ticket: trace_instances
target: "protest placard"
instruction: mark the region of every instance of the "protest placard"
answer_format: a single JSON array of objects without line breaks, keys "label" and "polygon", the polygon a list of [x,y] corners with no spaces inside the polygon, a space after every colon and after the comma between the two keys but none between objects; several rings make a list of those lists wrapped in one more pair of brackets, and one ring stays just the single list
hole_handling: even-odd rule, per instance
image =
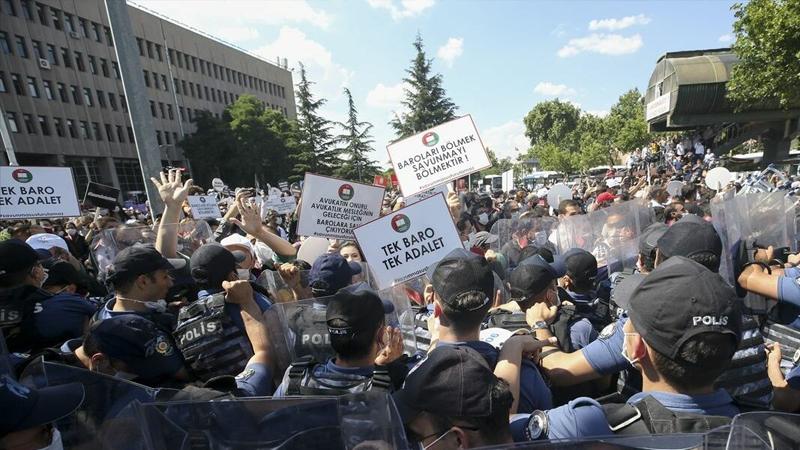
[{"label": "protest placard", "polygon": [[383,199],[384,188],[307,173],[305,176],[301,201],[301,208],[297,234],[303,236],[313,236],[337,239],[353,239],[352,229],[379,217]]},{"label": "protest placard", "polygon": [[208,196],[198,195],[186,197],[191,208],[192,215],[194,219],[217,219],[222,217],[219,207],[217,204],[216,197],[212,195]]},{"label": "protest placard", "polygon": [[448,182],[425,190],[411,196],[405,198],[406,206],[409,206],[436,195],[440,193],[446,197],[449,191]]},{"label": "protest placard", "polygon": [[274,211],[280,215],[293,213],[296,207],[296,202],[294,196],[288,196],[280,197],[272,196],[267,199],[264,207],[265,209]]},{"label": "protest placard", "polygon": [[52,218],[59,217],[75,217],[81,215],[71,168],[3,166],[0,170],[0,219]]},{"label": "protest placard", "polygon": [[83,202],[86,207],[98,207],[112,209],[117,205],[120,192],[120,190],[115,187],[89,181]]},{"label": "protest placard", "polygon": [[426,131],[388,145],[387,150],[404,197],[406,197],[440,184],[445,183],[492,166],[470,114],[432,128]]},{"label": "protest placard", "polygon": [[426,270],[456,248],[464,248],[449,212],[444,195],[436,195],[354,229],[354,234],[381,290],[425,274]]}]

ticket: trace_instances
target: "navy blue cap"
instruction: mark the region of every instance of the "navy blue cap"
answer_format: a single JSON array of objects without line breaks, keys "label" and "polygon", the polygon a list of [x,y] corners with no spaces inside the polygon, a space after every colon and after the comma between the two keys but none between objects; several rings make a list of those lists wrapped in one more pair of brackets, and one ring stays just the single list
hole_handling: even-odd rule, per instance
[{"label": "navy blue cap", "polygon": [[236,265],[244,260],[244,254],[238,251],[232,252],[225,247],[217,243],[209,243],[202,246],[193,253],[190,259],[190,267],[191,275],[195,282],[203,286],[220,287],[223,281],[227,280],[230,273],[236,271]]},{"label": "navy blue cap", "polygon": [[[435,292],[443,302],[456,309],[477,310],[490,304],[495,294],[495,286],[494,273],[486,260],[482,257],[461,248],[452,251],[440,261],[427,270],[428,275]],[[485,297],[482,304],[467,306],[461,304],[460,299],[466,294],[475,292],[484,293]]]},{"label": "navy blue cap", "polygon": [[541,255],[537,254],[527,258],[519,263],[519,266],[526,265],[534,265],[548,270],[554,278],[559,278],[564,276],[567,272],[566,264],[563,258],[559,256],[555,257],[553,263],[547,262]]},{"label": "navy blue cap", "polygon": [[38,389],[34,389],[23,385],[14,380],[9,375],[1,375],[0,380],[0,404],[5,406],[3,414],[0,414],[0,438],[12,432],[20,431],[54,422],[71,414],[80,406],[84,399],[84,387],[79,383],[72,383]]},{"label": "navy blue cap", "polygon": [[171,336],[158,328],[153,322],[137,314],[121,314],[95,323],[90,330],[90,338],[94,339],[97,344],[99,351],[111,358],[122,361],[127,365],[128,371],[146,380],[153,380],[173,375],[183,367],[183,357],[173,342]]},{"label": "navy blue cap", "polygon": [[353,276],[361,273],[362,269],[360,265],[356,262],[349,262],[338,253],[326,253],[316,259],[313,264],[309,273],[309,285],[313,291],[322,292],[327,295],[331,295],[337,292],[338,290],[350,285]]},{"label": "navy blue cap", "polygon": [[124,249],[117,254],[109,271],[108,280],[114,282],[115,280],[128,279],[133,279],[141,275],[153,273],[159,270],[168,270],[179,269],[185,266],[185,260],[179,259],[168,259],[163,257],[153,246],[147,245],[135,245]]},{"label": "navy blue cap", "polygon": [[17,239],[10,239],[0,243],[0,277],[6,274],[10,274],[15,273],[32,268],[41,258],[34,249],[24,242]]},{"label": "navy blue cap", "polygon": [[379,292],[376,292],[368,283],[364,282],[360,282],[355,284],[348,286],[340,290],[348,293],[355,294],[359,294],[363,292],[369,292],[378,296],[383,304],[384,314],[389,314],[393,313],[395,309],[394,304],[390,301],[381,296]]}]

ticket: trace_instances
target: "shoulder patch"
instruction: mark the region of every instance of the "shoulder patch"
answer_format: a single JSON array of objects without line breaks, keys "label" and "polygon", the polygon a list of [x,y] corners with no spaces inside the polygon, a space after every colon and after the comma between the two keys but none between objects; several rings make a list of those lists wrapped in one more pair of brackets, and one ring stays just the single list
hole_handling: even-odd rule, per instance
[{"label": "shoulder patch", "polygon": [[600,339],[607,339],[613,335],[614,334],[614,330],[616,323],[613,323],[606,325],[601,331],[598,337]]},{"label": "shoulder patch", "polygon": [[235,379],[239,381],[245,381],[247,380],[255,374],[255,370],[251,368],[245,370],[236,376]]}]

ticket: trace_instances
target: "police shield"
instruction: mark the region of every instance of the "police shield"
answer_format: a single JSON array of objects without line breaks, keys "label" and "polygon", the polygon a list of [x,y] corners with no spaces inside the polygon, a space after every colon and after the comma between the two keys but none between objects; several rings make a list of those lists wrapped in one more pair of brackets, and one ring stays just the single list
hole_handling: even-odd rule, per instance
[{"label": "police shield", "polygon": [[642,230],[653,222],[654,218],[651,210],[638,201],[629,201],[604,208],[599,209],[589,214],[566,217],[559,224],[551,238],[556,242],[560,254],[572,248],[581,248],[593,254],[597,260],[599,267],[607,267],[608,274],[635,267],[638,250],[638,240]]},{"label": "police shield", "polygon": [[509,269],[516,267],[524,257],[541,248],[544,248],[554,253],[557,248],[547,239],[557,226],[559,221],[552,217],[543,217],[528,219],[500,219],[493,224],[490,233],[499,237],[496,241],[490,244],[490,248],[496,252],[502,254],[506,261]]},{"label": "police shield", "polygon": [[[201,448],[217,449],[240,448],[281,449],[287,450],[316,448],[335,449],[375,448],[408,449],[402,422],[390,397],[384,392],[369,391],[335,398],[263,398],[217,402],[198,402],[131,404],[124,412],[129,421],[118,420],[107,427],[107,434],[120,437],[110,442],[111,448],[155,450]],[[132,440],[131,436],[138,436],[139,440]]]},{"label": "police shield", "polygon": [[[269,292],[271,299],[278,303],[283,303],[295,301],[295,296],[293,288],[284,280],[276,270],[264,270],[257,279],[256,283],[265,288]],[[304,293],[306,296],[310,294],[308,283],[309,270],[300,270],[298,291]]]},{"label": "police shield", "polygon": [[177,392],[170,389],[155,389],[121,379],[83,369],[38,359],[30,363],[23,372],[20,381],[24,384],[38,388],[57,386],[70,383],[79,383],[83,385],[85,393],[84,401],[75,413],[58,421],[56,425],[60,431],[65,448],[102,448],[108,437],[102,430],[104,424],[115,419],[128,404],[134,401],[148,403],[156,400],[157,396]]},{"label": "police shield", "polygon": [[[279,347],[278,352],[288,355],[288,363],[311,355],[317,362],[324,362],[335,354],[330,346],[330,338],[326,321],[326,313],[328,301],[333,297],[329,296],[292,302],[275,304],[270,308],[270,312],[267,316],[273,347]],[[278,329],[273,325],[279,325]]]}]

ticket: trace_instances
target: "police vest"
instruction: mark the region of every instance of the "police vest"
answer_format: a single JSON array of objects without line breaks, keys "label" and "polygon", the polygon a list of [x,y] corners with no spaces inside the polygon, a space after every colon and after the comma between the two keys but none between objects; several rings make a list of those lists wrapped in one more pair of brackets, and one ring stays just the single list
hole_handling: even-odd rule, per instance
[{"label": "police vest", "polygon": [[379,390],[389,393],[392,389],[392,383],[389,371],[386,367],[376,366],[371,377],[363,377],[350,375],[330,373],[326,378],[319,377],[314,374],[314,368],[318,365],[312,357],[306,357],[295,361],[289,366],[288,375],[289,382],[287,387],[286,396],[336,396],[362,392],[370,390]]},{"label": "police vest", "polygon": [[297,359],[307,356],[313,356],[315,360],[320,361],[326,360],[333,355],[333,350],[330,346],[330,336],[328,330],[326,319],[326,309],[315,308],[310,305],[304,305],[299,307],[289,319],[289,326],[295,334],[294,351],[294,358]]},{"label": "police vest", "polygon": [[14,352],[27,352],[37,346],[38,339],[34,323],[34,314],[42,309],[41,302],[51,295],[47,292],[33,286],[21,286],[16,288],[0,291],[0,329],[4,335],[9,351]]},{"label": "police vest", "polygon": [[618,435],[674,434],[679,433],[704,433],[719,427],[730,424],[732,419],[728,417],[697,414],[693,413],[675,412],[668,409],[652,396],[647,396],[633,405],[627,403],[602,405],[605,414],[611,430]]},{"label": "police vest", "polygon": [[715,386],[726,390],[743,409],[769,409],[772,398],[772,385],[768,377],[766,365],[767,357],[764,347],[764,337],[759,329],[759,325],[753,316],[744,314],[742,318],[742,329],[740,342],[736,352],[733,357],[730,365],[716,381]]},{"label": "police vest", "polygon": [[181,351],[187,364],[194,375],[201,380],[206,381],[213,377],[224,375],[237,375],[244,369],[253,352],[251,345],[244,332],[231,320],[229,315],[225,310],[225,293],[219,293],[200,299],[180,309],[178,319],[178,324],[173,334],[177,346]]}]

